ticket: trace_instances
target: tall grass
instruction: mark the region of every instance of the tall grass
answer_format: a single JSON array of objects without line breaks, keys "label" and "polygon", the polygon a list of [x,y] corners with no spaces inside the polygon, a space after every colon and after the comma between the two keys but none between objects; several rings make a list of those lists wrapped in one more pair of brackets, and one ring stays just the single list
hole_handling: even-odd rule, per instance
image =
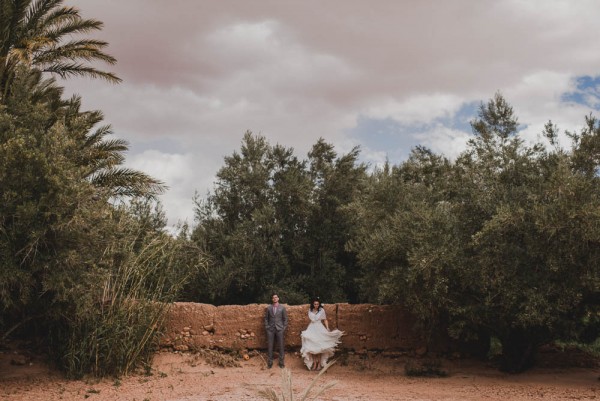
[{"label": "tall grass", "polygon": [[91,296],[85,296],[77,306],[74,316],[68,317],[68,329],[69,337],[64,346],[61,362],[69,377],[79,377],[88,373],[98,376],[113,375],[117,376],[129,374],[135,369],[150,363],[170,304],[193,270],[186,266],[182,266],[181,255],[185,254],[188,244],[184,241],[159,234],[148,238],[130,237],[129,241],[115,241],[106,251],[106,268],[103,274],[96,274],[95,278],[99,281],[92,287]]}]

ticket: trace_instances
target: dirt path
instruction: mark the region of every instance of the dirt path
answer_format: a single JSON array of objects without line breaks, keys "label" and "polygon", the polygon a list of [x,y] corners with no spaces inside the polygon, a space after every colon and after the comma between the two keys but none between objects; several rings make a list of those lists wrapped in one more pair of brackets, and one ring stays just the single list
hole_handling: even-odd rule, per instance
[{"label": "dirt path", "polygon": [[[441,365],[450,375],[444,378],[412,378],[404,375],[405,360],[377,357],[365,360],[354,355],[334,365],[319,380],[316,387],[335,380],[338,384],[321,395],[318,400],[354,401],[415,400],[583,400],[600,399],[600,368],[576,368],[560,369],[538,368],[521,375],[507,375],[483,364],[467,361],[446,361]],[[10,365],[10,355],[0,356],[0,400],[15,401],[55,400],[140,401],[189,401],[262,400],[257,391],[270,387],[279,392],[281,387],[281,370],[277,367],[267,370],[262,355],[255,355],[250,360],[241,362],[239,367],[213,367],[197,356],[186,354],[161,353],[155,358],[153,373],[148,376],[140,375],[119,379],[67,381],[37,361],[20,366]],[[311,383],[316,374],[305,369],[298,355],[290,354],[285,361],[291,373],[296,397]]]}]

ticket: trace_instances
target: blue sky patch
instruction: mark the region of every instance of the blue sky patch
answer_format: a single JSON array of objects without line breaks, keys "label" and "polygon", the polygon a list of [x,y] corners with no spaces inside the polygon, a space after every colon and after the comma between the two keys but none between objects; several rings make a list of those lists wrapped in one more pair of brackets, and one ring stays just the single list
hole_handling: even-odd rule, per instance
[{"label": "blue sky patch", "polygon": [[573,103],[589,107],[594,110],[600,110],[600,76],[582,76],[574,79],[575,88],[573,91],[564,93],[561,97],[561,101],[567,103]]},{"label": "blue sky patch", "polygon": [[463,104],[459,110],[452,116],[439,117],[427,123],[405,123],[391,118],[379,119],[359,116],[356,127],[350,130],[349,134],[373,151],[385,152],[390,162],[395,164],[407,159],[411,150],[418,145],[429,147],[427,143],[423,141],[422,134],[438,126],[442,126],[468,133],[472,132],[470,122],[476,117],[481,101],[476,101]]}]

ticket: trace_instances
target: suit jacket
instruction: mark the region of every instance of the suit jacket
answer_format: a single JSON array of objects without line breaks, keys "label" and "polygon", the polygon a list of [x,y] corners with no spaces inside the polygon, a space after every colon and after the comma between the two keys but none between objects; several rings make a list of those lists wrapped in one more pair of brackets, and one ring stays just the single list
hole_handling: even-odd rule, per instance
[{"label": "suit jacket", "polygon": [[273,331],[271,332],[280,331],[285,331],[287,327],[288,323],[288,318],[286,309],[283,305],[279,304],[277,309],[277,313],[274,313],[274,309],[272,304],[266,308],[264,320],[265,328],[268,331]]}]

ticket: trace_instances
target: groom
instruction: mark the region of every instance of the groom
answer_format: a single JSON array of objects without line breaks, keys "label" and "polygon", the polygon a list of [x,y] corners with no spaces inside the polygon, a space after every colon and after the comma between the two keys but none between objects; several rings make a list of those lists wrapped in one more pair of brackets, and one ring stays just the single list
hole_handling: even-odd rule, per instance
[{"label": "groom", "polygon": [[279,298],[277,294],[272,294],[272,304],[266,308],[264,320],[268,343],[268,356],[267,367],[272,369],[273,359],[273,353],[274,341],[276,337],[279,347],[279,367],[284,368],[284,333],[287,327],[288,323],[287,311],[279,302]]}]

